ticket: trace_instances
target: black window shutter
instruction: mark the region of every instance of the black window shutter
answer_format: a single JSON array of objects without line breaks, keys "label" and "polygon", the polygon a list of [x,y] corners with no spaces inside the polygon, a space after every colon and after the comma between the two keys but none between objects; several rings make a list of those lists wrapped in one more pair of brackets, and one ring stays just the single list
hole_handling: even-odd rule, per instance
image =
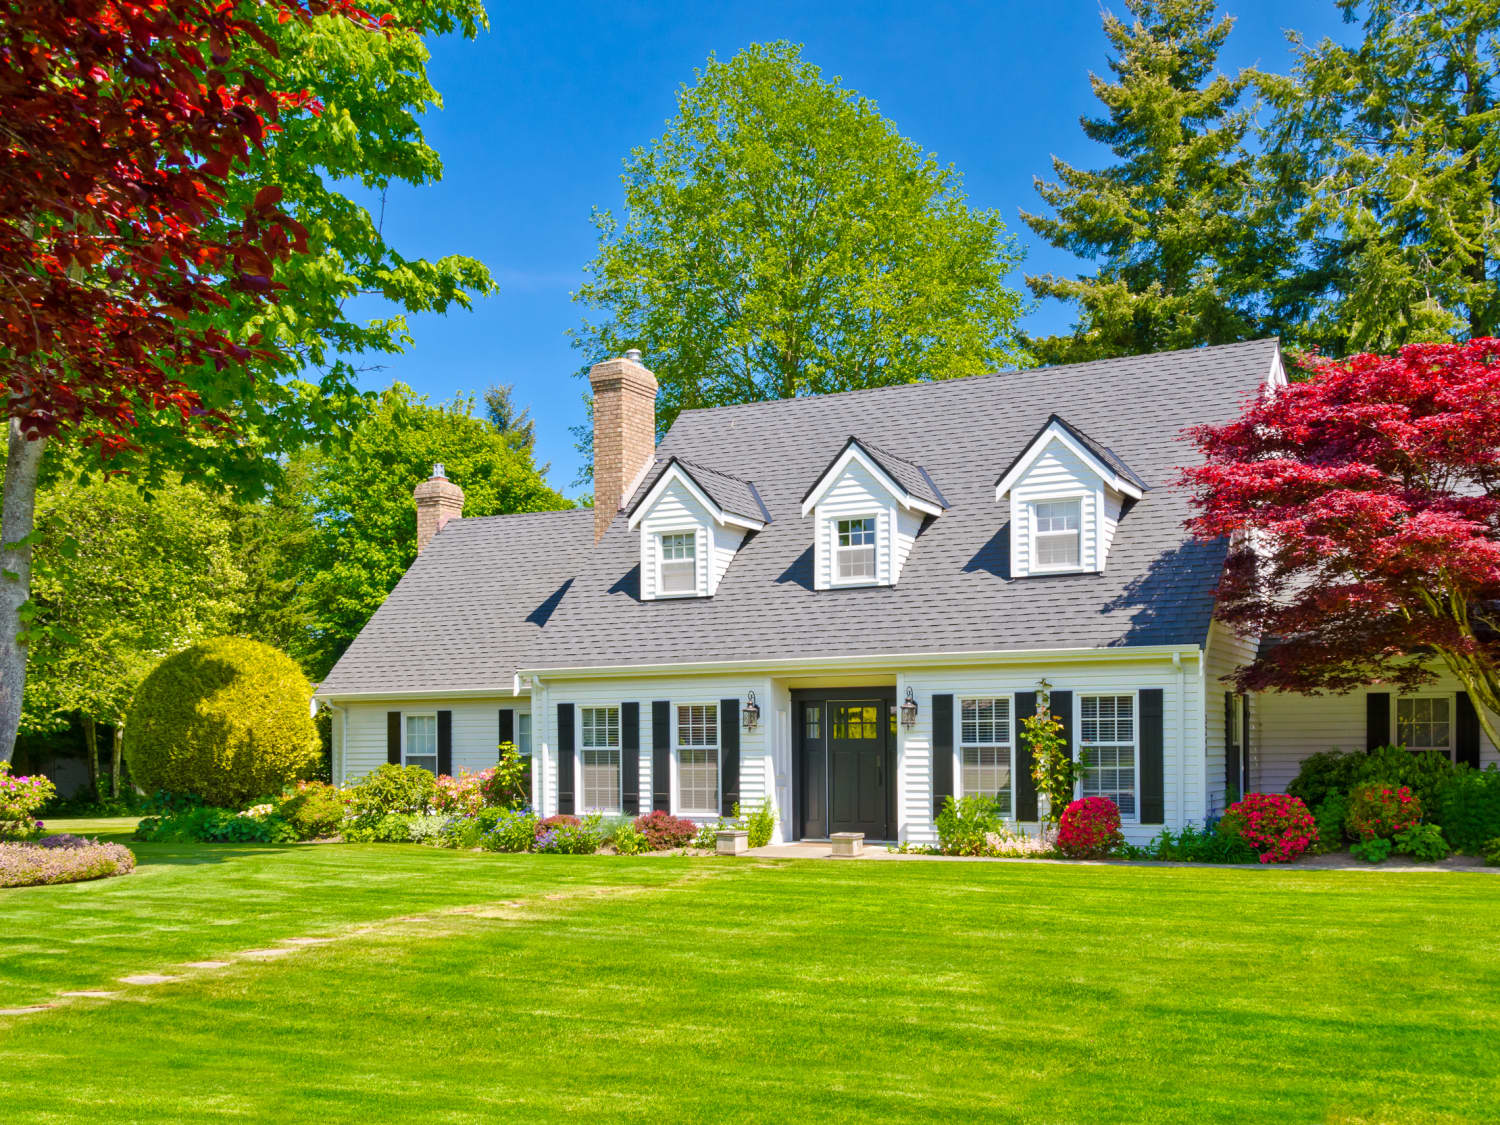
[{"label": "black window shutter", "polygon": [[953,718],[954,698],[953,694],[936,694],[932,696],[933,798],[933,817],[941,812],[947,798],[954,795],[954,723]]},{"label": "black window shutter", "polygon": [[498,742],[515,744],[515,711],[511,708],[500,708],[498,714]]},{"label": "black window shutter", "polygon": [[1241,789],[1239,796],[1243,798],[1251,786],[1250,752],[1251,724],[1250,695],[1244,694],[1240,698],[1242,721],[1239,745],[1240,767],[1239,773]]},{"label": "black window shutter", "polygon": [[1023,734],[1022,719],[1036,713],[1036,692],[1017,692],[1014,699],[1015,715],[1016,774],[1013,780],[1016,816],[1019,821],[1032,822],[1038,820],[1038,803],[1035,782],[1032,775],[1033,757],[1028,743]]},{"label": "black window shutter", "polygon": [[739,699],[733,698],[720,700],[719,711],[721,751],[721,816],[733,816],[735,806],[739,803],[740,783],[740,754]]},{"label": "black window shutter", "polygon": [[1164,824],[1164,693],[1162,689],[1144,689],[1139,692],[1139,708],[1138,731],[1140,760],[1139,765],[1139,822],[1143,824]]},{"label": "black window shutter", "polygon": [[1239,777],[1240,755],[1240,747],[1234,736],[1234,727],[1236,704],[1236,695],[1231,691],[1225,691],[1224,696],[1224,808],[1242,796]]},{"label": "black window shutter", "polygon": [[1366,751],[1391,744],[1390,715],[1390,694],[1386,692],[1369,692],[1366,697]]},{"label": "black window shutter", "polygon": [[573,814],[575,809],[574,763],[575,757],[574,707],[571,703],[560,703],[557,707],[557,777],[558,803],[557,810],[559,814]]},{"label": "black window shutter", "polygon": [[1458,763],[1465,763],[1476,769],[1480,766],[1480,731],[1477,714],[1470,696],[1465,692],[1457,692],[1456,697],[1456,709],[1454,731],[1455,757]]},{"label": "black window shutter", "polygon": [[652,702],[652,801],[653,811],[670,812],[670,785],[671,751],[670,728],[670,701],[660,700]]},{"label": "black window shutter", "polygon": [[638,702],[622,702],[621,707],[621,755],[622,809],[625,814],[633,817],[640,815],[640,719]]},{"label": "black window shutter", "polygon": [[401,753],[402,733],[402,713],[398,711],[389,711],[387,717],[387,739],[388,763],[400,766],[402,759]]},{"label": "black window shutter", "polygon": [[438,710],[437,715],[437,726],[438,774],[452,776],[452,710]]}]

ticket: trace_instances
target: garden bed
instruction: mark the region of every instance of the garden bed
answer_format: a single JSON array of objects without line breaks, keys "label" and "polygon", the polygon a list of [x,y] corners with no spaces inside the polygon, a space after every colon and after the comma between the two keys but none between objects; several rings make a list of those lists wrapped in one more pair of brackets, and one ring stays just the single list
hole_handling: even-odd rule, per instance
[{"label": "garden bed", "polygon": [[123,845],[65,835],[54,835],[35,842],[0,842],[0,887],[21,887],[79,882],[127,874],[135,868],[135,855]]}]

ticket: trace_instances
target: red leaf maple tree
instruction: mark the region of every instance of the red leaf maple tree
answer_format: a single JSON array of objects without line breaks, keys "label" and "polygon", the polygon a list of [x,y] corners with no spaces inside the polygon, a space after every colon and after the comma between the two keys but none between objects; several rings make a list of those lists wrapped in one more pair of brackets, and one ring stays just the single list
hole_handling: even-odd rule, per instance
[{"label": "red leaf maple tree", "polygon": [[1307,379],[1266,393],[1228,424],[1191,430],[1205,461],[1183,473],[1199,512],[1188,525],[1200,539],[1230,538],[1227,564],[1218,588],[1217,616],[1239,632],[1272,640],[1236,677],[1242,690],[1344,691],[1375,681],[1407,689],[1432,681],[1435,666],[1446,666],[1470,692],[1487,735],[1496,741],[1492,716],[1500,705],[1500,341],[1484,337],[1463,343],[1408,345],[1395,354],[1306,360]]},{"label": "red leaf maple tree", "polygon": [[317,110],[302,92],[278,88],[275,45],[256,21],[342,17],[377,32],[383,22],[344,0],[3,0],[0,4],[0,379],[9,427],[0,552],[0,760],[11,757],[26,669],[20,617],[28,592],[35,485],[44,444],[52,438],[94,445],[106,456],[134,444],[134,436],[148,421],[158,434],[164,421],[207,440],[234,441],[233,420],[222,409],[204,406],[205,393],[233,367],[236,378],[271,346],[257,339],[233,340],[213,325],[212,311],[232,299],[276,300],[275,262],[306,249],[307,232],[279,209],[280,187],[265,185],[241,215],[226,212],[226,185],[289,107]]}]

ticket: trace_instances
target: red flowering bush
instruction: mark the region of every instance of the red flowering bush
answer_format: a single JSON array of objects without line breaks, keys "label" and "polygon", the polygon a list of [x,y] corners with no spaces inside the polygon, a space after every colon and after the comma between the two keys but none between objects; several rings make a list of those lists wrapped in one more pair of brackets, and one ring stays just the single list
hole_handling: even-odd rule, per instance
[{"label": "red flowering bush", "polygon": [[1229,806],[1217,829],[1222,835],[1239,836],[1257,852],[1262,863],[1289,862],[1302,854],[1320,839],[1314,818],[1302,800],[1285,794],[1249,793],[1241,800]]},{"label": "red flowering bush", "polygon": [[561,826],[578,828],[582,822],[578,817],[570,814],[557,814],[538,820],[535,825],[535,835],[539,838],[548,831]]},{"label": "red flowering bush", "polygon": [[1361,787],[1351,791],[1346,827],[1363,842],[1376,838],[1391,839],[1419,823],[1422,813],[1421,803],[1408,786],[1393,786],[1376,784]]},{"label": "red flowering bush", "polygon": [[1069,858],[1099,858],[1109,855],[1125,843],[1120,831],[1121,821],[1119,811],[1114,802],[1104,797],[1088,797],[1073,801],[1063,810],[1057,837],[1057,849]]},{"label": "red flowering bush", "polygon": [[664,811],[657,810],[636,818],[633,826],[645,836],[648,850],[656,851],[685,846],[691,841],[697,832],[697,826],[693,821],[674,816]]}]

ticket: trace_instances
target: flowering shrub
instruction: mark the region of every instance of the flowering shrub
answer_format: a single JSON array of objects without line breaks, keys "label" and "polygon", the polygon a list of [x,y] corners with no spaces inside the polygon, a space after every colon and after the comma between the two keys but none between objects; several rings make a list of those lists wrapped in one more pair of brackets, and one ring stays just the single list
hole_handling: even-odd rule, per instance
[{"label": "flowering shrub", "polygon": [[1008,858],[1053,858],[1059,853],[1057,849],[1042,833],[1035,836],[1029,836],[1022,833],[1016,835],[1001,827],[998,831],[987,833],[983,855],[991,857]]},{"label": "flowering shrub", "polygon": [[0,760],[0,839],[29,837],[43,828],[36,815],[43,805],[56,794],[55,785],[43,775],[25,776],[11,776],[9,762]]},{"label": "flowering shrub", "polygon": [[522,757],[514,744],[510,742],[499,743],[499,757],[497,766],[482,772],[481,795],[483,805],[491,807],[521,808],[529,805],[530,769],[530,759]]},{"label": "flowering shrub", "polygon": [[1407,786],[1368,785],[1354,790],[1350,795],[1349,810],[1345,824],[1351,834],[1364,841],[1376,838],[1391,839],[1420,822],[1422,811],[1421,803]]},{"label": "flowering shrub", "polygon": [[538,823],[533,849],[538,852],[561,854],[592,854],[598,850],[602,842],[599,814],[595,813],[582,819],[564,814],[550,817]]},{"label": "flowering shrub", "polygon": [[76,848],[88,846],[95,842],[77,835],[64,833],[46,836],[36,841],[37,846],[48,848]]},{"label": "flowering shrub", "polygon": [[489,769],[476,774],[462,769],[457,777],[442,774],[436,778],[433,806],[439,813],[460,814],[474,814],[485,805],[484,784],[493,777],[494,769]]},{"label": "flowering shrub", "polygon": [[555,829],[559,827],[577,827],[582,823],[579,817],[570,814],[556,814],[539,820],[535,824],[535,835],[540,836],[543,832]]},{"label": "flowering shrub", "polygon": [[1239,837],[1257,852],[1261,863],[1288,862],[1298,857],[1318,841],[1318,831],[1314,818],[1301,799],[1285,794],[1249,793],[1243,799],[1229,806],[1217,828],[1221,835]]},{"label": "flowering shrub", "polygon": [[1099,858],[1109,855],[1124,843],[1120,830],[1121,821],[1118,808],[1113,801],[1104,797],[1086,797],[1069,803],[1062,814],[1057,839],[1057,848],[1065,856],[1072,858]]},{"label": "flowering shrub", "polygon": [[28,843],[0,843],[0,887],[14,887],[75,882],[128,873],[135,867],[134,854],[120,844],[83,841],[79,844],[42,846]]},{"label": "flowering shrub", "polygon": [[537,818],[529,808],[522,807],[517,809],[497,808],[482,810],[480,820],[489,824],[479,839],[479,846],[489,851],[513,853],[527,851],[536,841]]}]

